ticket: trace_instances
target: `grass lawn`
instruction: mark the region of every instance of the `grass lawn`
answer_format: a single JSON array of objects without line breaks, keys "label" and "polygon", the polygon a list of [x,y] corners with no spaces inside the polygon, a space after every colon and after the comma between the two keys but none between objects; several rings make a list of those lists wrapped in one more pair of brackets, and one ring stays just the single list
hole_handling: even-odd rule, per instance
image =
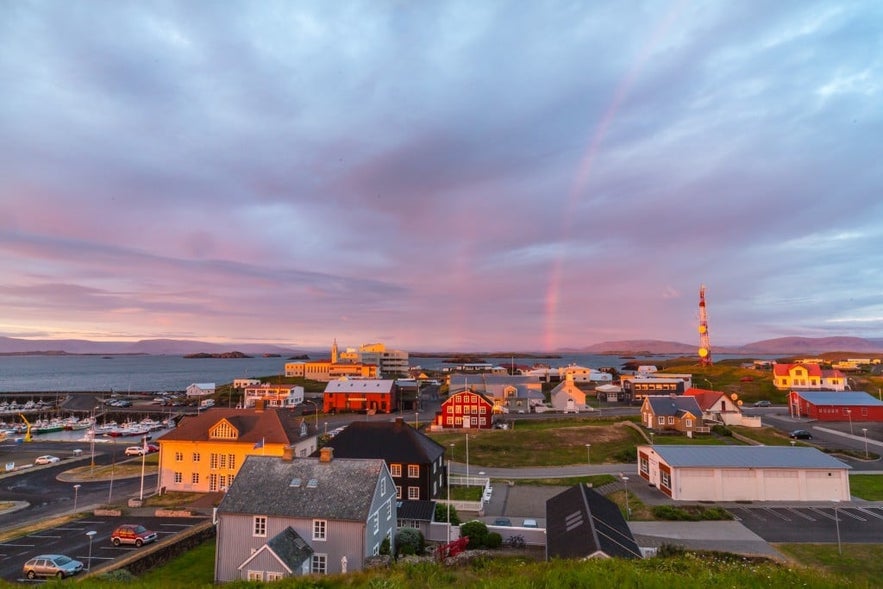
[{"label": "grass lawn", "polygon": [[851,495],[870,501],[883,501],[883,475],[861,474],[851,474],[849,478],[850,482]]},{"label": "grass lawn", "polygon": [[[631,462],[636,462],[636,444],[646,443],[641,435],[626,424],[594,420],[543,420],[524,425],[520,421],[514,430],[477,430],[469,432],[469,460],[471,464],[498,467],[556,466],[586,463],[590,457],[591,464]],[[466,434],[462,432],[452,433],[430,433],[430,437],[447,448],[454,443],[453,452],[449,454],[454,461],[466,462]],[[591,445],[587,453],[586,443]]]},{"label": "grass lawn", "polygon": [[684,434],[676,435],[660,435],[658,434],[654,436],[654,444],[659,445],[744,445],[743,442],[731,437],[723,438],[713,434],[698,434],[691,438],[687,438]]},{"label": "grass lawn", "polygon": [[574,477],[563,479],[550,478],[544,479],[517,479],[517,485],[542,486],[569,486],[586,483],[590,484],[594,487],[599,487],[615,481],[619,479],[612,475],[596,475],[590,476]]},{"label": "grass lawn", "polygon": [[775,548],[804,565],[821,568],[829,572],[851,579],[856,586],[863,587],[879,587],[883,574],[883,544],[842,544],[842,555],[838,553],[838,548],[836,544],[777,544]]},{"label": "grass lawn", "polygon": [[790,445],[790,440],[786,434],[771,427],[752,428],[740,426],[727,426],[734,432],[768,446],[786,446]]}]

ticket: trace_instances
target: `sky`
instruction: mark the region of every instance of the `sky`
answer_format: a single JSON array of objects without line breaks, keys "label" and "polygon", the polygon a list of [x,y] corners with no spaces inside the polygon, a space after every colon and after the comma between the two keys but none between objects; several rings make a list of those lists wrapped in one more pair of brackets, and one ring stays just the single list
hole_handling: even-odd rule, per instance
[{"label": "sky", "polygon": [[627,338],[698,342],[698,287],[705,284],[711,345],[735,345],[782,336],[883,336],[883,3],[868,1],[465,1],[39,1],[0,1],[0,336],[116,340],[163,338],[275,343],[297,347],[383,343],[398,350],[552,350]]}]

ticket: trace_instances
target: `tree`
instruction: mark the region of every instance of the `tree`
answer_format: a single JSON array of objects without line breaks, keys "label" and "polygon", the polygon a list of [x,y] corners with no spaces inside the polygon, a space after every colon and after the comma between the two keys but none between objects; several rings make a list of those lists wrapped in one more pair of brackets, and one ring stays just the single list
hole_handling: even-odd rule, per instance
[{"label": "tree", "polygon": [[395,541],[397,556],[406,555],[421,554],[425,547],[425,540],[422,533],[418,530],[414,528],[409,528],[405,527],[398,530],[395,537]]},{"label": "tree", "polygon": [[469,536],[469,547],[474,549],[485,547],[488,534],[488,529],[485,523],[477,520],[473,520],[460,526],[460,533],[461,537],[465,536]]},{"label": "tree", "polygon": [[[448,522],[448,505],[441,503],[437,503],[435,513],[434,520],[437,522]],[[450,525],[459,525],[460,521],[455,507],[451,506],[450,509]]]}]

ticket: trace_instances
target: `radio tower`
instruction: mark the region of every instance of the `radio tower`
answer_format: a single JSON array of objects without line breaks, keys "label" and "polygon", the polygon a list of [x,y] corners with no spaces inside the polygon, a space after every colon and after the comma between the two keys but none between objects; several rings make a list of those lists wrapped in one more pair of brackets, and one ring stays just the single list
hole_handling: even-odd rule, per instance
[{"label": "radio tower", "polygon": [[700,336],[700,345],[698,350],[698,354],[700,359],[700,364],[704,366],[712,364],[712,360],[708,329],[708,322],[705,295],[705,286],[701,284],[699,292],[699,324],[698,329]]}]

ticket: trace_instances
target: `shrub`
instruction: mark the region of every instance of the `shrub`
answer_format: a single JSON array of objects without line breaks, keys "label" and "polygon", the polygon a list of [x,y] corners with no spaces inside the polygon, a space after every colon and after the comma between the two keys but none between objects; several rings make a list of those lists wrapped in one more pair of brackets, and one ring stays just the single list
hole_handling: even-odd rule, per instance
[{"label": "shrub", "polygon": [[488,533],[488,529],[485,523],[477,520],[473,520],[460,526],[460,536],[469,536],[469,542],[468,547],[471,549],[477,549],[485,546]]},{"label": "shrub", "polygon": [[711,427],[711,431],[716,434],[722,436],[732,437],[733,433],[730,429],[722,425],[717,424]]},{"label": "shrub", "polygon": [[382,542],[379,551],[380,555],[390,555],[390,541],[387,536]]},{"label": "shrub", "polygon": [[400,528],[397,532],[395,537],[396,551],[396,556],[407,555],[421,554],[425,546],[425,541],[423,535],[419,530],[412,528]]},{"label": "shrub", "polygon": [[484,546],[489,549],[497,549],[501,547],[503,542],[501,534],[494,532],[489,532],[485,539]]},{"label": "shrub", "polygon": [[683,555],[685,551],[684,547],[667,543],[663,543],[657,550],[657,556],[664,558],[671,557],[675,557]]},{"label": "shrub", "polygon": [[[441,503],[437,503],[435,513],[435,522],[448,522],[448,505]],[[461,524],[455,507],[451,506],[450,509],[450,523],[453,527]]]}]

